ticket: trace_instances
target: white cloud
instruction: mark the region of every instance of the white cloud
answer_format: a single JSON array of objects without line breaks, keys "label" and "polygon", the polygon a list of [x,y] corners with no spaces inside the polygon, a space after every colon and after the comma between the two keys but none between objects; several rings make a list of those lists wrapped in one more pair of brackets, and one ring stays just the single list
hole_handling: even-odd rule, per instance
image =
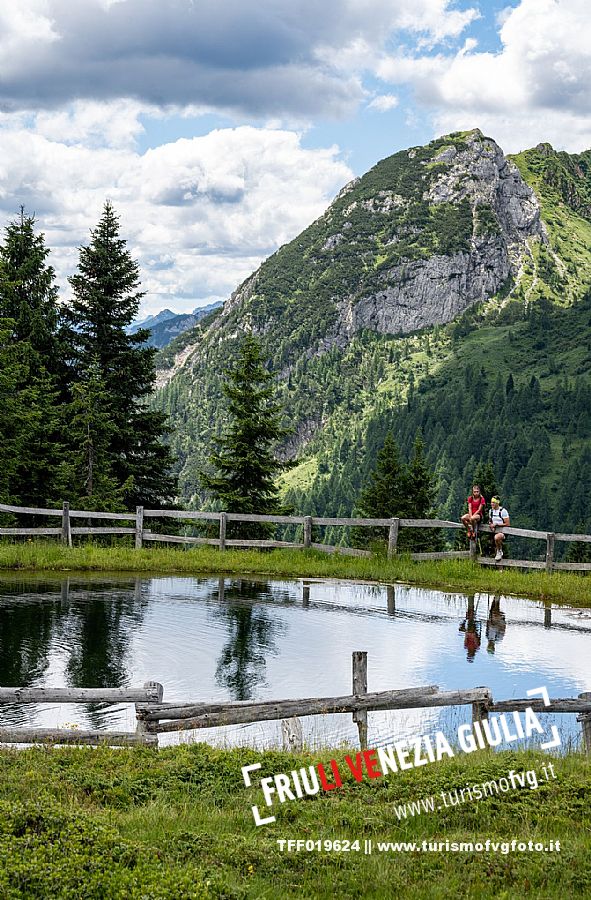
[{"label": "white cloud", "polygon": [[380,112],[386,112],[394,108],[398,105],[398,99],[395,95],[389,94],[384,95],[378,95],[368,104],[368,108],[376,110]]},{"label": "white cloud", "polygon": [[[143,286],[149,293],[143,309],[150,313],[168,305],[179,310],[193,309],[202,299],[225,297],[276,248],[293,237],[319,215],[342,185],[353,176],[349,169],[339,158],[337,147],[312,150],[302,148],[299,134],[285,130],[244,127],[214,131],[203,137],[175,141],[140,154],[123,141],[120,147],[91,147],[57,141],[56,122],[42,119],[39,133],[15,124],[3,128],[0,167],[0,215],[4,223],[14,217],[21,203],[38,218],[39,229],[44,231],[62,287],[77,264],[77,247],[89,240],[89,229],[96,225],[105,199],[109,196],[121,218],[122,229],[131,250],[141,263]],[[98,116],[92,111],[89,120],[93,129]]]},{"label": "white cloud", "polygon": [[456,10],[451,0],[346,0],[290,0],[114,0],[20,0],[19,4],[4,3],[0,15],[0,63],[2,70],[0,101],[7,110],[54,108],[79,100],[105,101],[126,98],[151,106],[201,106],[260,117],[284,116],[346,115],[355,109],[365,96],[358,75],[396,34],[410,34],[425,47],[457,37],[478,15],[475,9]]},{"label": "white cloud", "polygon": [[473,39],[468,39],[461,50],[451,55],[412,55],[395,54],[381,57],[376,64],[376,74],[389,83],[411,82],[419,101],[432,108],[437,131],[460,129],[476,124],[498,139],[508,151],[514,151],[542,140],[548,140],[565,150],[580,150],[591,145],[591,54],[588,49],[591,30],[591,6],[587,0],[522,0],[518,6],[504,10],[499,24],[502,49],[497,53],[480,51]]}]

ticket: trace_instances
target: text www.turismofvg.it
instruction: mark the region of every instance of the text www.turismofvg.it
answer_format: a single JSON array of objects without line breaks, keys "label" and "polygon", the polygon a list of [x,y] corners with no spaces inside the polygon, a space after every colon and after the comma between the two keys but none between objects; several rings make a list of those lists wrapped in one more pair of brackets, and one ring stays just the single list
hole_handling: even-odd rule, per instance
[{"label": "text www.turismofvg.it", "polygon": [[456,788],[452,790],[442,791],[438,794],[405,803],[394,807],[395,813],[399,821],[426,813],[430,813],[448,808],[455,807],[467,802],[479,801],[492,796],[504,794],[512,790],[527,788],[535,791],[541,784],[556,778],[553,763],[549,761],[541,767],[540,774],[534,769],[520,771],[510,770],[507,775],[500,778],[478,783],[468,784],[461,788]]}]

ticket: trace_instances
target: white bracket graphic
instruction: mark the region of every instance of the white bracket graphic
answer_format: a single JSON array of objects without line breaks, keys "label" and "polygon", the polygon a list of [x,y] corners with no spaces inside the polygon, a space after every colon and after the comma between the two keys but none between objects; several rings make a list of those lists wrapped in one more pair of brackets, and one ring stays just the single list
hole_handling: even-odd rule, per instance
[{"label": "white bracket graphic", "polygon": [[[262,768],[262,763],[255,763],[244,766],[241,768],[242,774],[246,787],[252,787],[252,782],[250,776],[251,773]],[[271,816],[266,818],[262,818],[257,806],[252,806],[251,808],[256,826],[270,824],[276,821],[276,816]]]},{"label": "white bracket graphic", "polygon": [[[551,725],[552,740],[541,744],[539,749],[548,750],[561,746],[561,739],[556,725]],[[526,694],[530,697],[538,696],[542,698],[544,706],[550,706],[550,701],[548,691],[545,686],[526,691]]]}]

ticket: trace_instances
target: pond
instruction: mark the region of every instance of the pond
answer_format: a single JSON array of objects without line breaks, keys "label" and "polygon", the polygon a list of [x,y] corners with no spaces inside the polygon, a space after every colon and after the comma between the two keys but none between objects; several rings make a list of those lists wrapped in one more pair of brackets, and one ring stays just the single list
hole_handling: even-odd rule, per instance
[{"label": "pond", "polygon": [[[0,686],[138,686],[151,679],[164,684],[164,702],[274,699],[339,695],[351,693],[351,655],[353,650],[368,650],[368,690],[375,691],[433,684],[447,690],[489,686],[496,700],[526,696],[526,690],[546,685],[551,697],[569,697],[591,688],[591,611],[483,593],[470,596],[403,585],[385,585],[323,580],[264,580],[228,578],[147,577],[135,578],[76,576],[58,579],[43,575],[0,578]],[[56,705],[0,706],[1,725],[67,726],[135,729],[133,706]],[[369,745],[374,746],[443,728],[446,732],[471,718],[470,707],[369,713]],[[184,733],[181,739],[261,746],[280,744],[280,724],[272,722]],[[357,741],[357,730],[349,714],[304,718],[304,736],[314,747]],[[557,723],[564,743],[577,741],[580,728],[574,715],[559,715],[543,720]],[[176,743],[179,735],[166,735],[160,743]]]}]

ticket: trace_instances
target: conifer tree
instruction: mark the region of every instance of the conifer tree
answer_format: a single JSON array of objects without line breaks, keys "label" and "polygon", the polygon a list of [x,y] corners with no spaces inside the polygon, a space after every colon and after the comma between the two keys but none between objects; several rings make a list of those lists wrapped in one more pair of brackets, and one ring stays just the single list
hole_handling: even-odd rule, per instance
[{"label": "conifer tree", "polygon": [[72,505],[79,505],[86,509],[119,511],[125,509],[125,496],[131,489],[131,483],[119,485],[112,471],[112,462],[109,452],[113,437],[114,425],[110,408],[110,399],[101,380],[97,364],[89,369],[84,378],[73,386],[73,398],[68,410],[69,432],[72,449],[66,461],[62,463],[60,470],[63,496],[68,495]]},{"label": "conifer tree", "polygon": [[[370,473],[367,485],[361,492],[356,504],[354,515],[364,518],[388,518],[405,516],[408,509],[408,475],[406,467],[401,459],[398,446],[391,432],[387,432],[382,448],[378,452],[375,469]],[[352,529],[351,538],[354,545],[363,547],[368,545],[371,540],[379,540],[384,538],[384,529],[360,527]]]},{"label": "conifer tree", "polygon": [[214,473],[202,473],[201,482],[218,506],[225,511],[260,514],[280,513],[282,509],[276,478],[285,466],[276,456],[274,451],[278,441],[288,433],[282,426],[282,409],[275,399],[275,390],[272,376],[264,366],[259,342],[253,335],[246,335],[242,340],[235,365],[228,373],[222,389],[228,403],[228,423],[225,431],[218,441],[217,449],[209,459]]},{"label": "conifer tree", "polygon": [[58,297],[54,269],[46,262],[50,251],[46,248],[44,235],[35,233],[35,220],[33,216],[26,216],[22,207],[20,217],[6,226],[4,242],[0,247],[0,318],[12,319],[14,341],[28,342],[31,350],[39,355],[38,363],[51,373],[62,375],[62,355],[58,346],[58,328],[59,322]]},{"label": "conifer tree", "polygon": [[494,468],[491,462],[487,461],[486,463],[480,462],[475,469],[472,484],[467,486],[467,491],[470,492],[473,484],[478,484],[484,497],[486,498],[487,507],[490,506],[490,501],[493,496],[498,496],[499,492]]},{"label": "conifer tree", "polygon": [[105,477],[114,479],[119,488],[123,488],[128,505],[162,502],[174,494],[174,483],[169,474],[171,462],[170,454],[162,439],[166,432],[164,415],[148,408],[147,402],[154,386],[155,374],[154,361],[155,349],[146,345],[148,331],[144,329],[128,335],[127,329],[138,313],[141,298],[139,265],[131,256],[120,233],[119,220],[108,200],[97,227],[91,234],[90,244],[80,249],[78,272],[70,278],[73,295],[66,312],[70,350],[70,361],[73,381],[89,385],[93,377],[109,399],[109,410],[112,426],[108,449],[104,452]]},{"label": "conifer tree", "polygon": [[[407,500],[410,518],[424,519],[435,518],[437,514],[436,505],[436,492],[435,477],[428,464],[425,455],[423,438],[419,430],[416,435],[411,458],[408,468],[407,481]],[[440,531],[433,529],[409,529],[409,533],[402,535],[401,547],[407,547],[417,552],[443,550],[443,544]]]},{"label": "conifer tree", "polygon": [[43,234],[35,234],[34,217],[26,216],[22,208],[20,217],[6,226],[4,242],[0,247],[0,378],[3,396],[0,400],[4,408],[1,452],[3,494],[14,502],[30,506],[46,506],[55,489],[55,479],[61,452],[60,432],[61,406],[65,391],[65,370],[58,326],[58,303],[53,269],[47,262],[48,251]]}]

